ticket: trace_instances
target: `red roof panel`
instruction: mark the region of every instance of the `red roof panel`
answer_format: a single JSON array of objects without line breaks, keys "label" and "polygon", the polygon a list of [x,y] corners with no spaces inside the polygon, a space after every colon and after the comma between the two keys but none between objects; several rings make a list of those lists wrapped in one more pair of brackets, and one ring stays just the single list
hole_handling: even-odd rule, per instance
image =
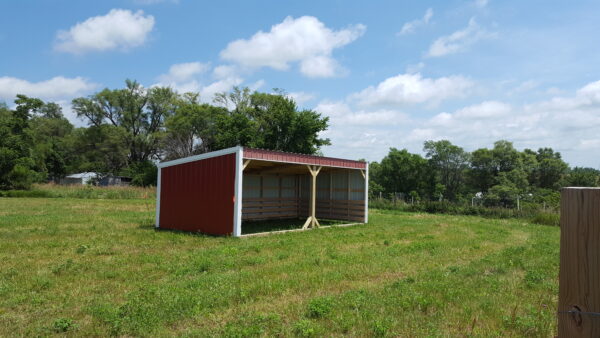
[{"label": "red roof panel", "polygon": [[356,169],[366,169],[366,162],[335,158],[285,152],[260,149],[248,148],[244,147],[243,152],[243,159],[249,159],[264,160],[278,162],[295,163],[311,165],[318,165]]}]

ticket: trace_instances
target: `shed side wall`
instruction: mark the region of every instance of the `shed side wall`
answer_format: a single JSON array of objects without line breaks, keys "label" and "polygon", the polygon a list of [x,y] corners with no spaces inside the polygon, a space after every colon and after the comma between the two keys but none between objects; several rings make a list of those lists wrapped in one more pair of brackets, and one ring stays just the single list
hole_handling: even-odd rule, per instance
[{"label": "shed side wall", "polygon": [[160,228],[188,231],[193,231],[218,235],[233,234],[234,201],[236,169],[236,153],[161,168],[160,211]]}]

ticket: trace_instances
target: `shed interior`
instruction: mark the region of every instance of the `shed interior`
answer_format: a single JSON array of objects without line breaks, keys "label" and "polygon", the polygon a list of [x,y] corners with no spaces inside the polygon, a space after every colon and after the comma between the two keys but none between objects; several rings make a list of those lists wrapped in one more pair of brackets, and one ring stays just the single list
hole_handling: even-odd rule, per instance
[{"label": "shed interior", "polygon": [[[242,233],[245,233],[244,225],[250,225],[251,221],[280,220],[298,220],[296,227],[319,226],[319,220],[335,220],[355,222],[365,222],[365,171],[360,169],[352,169],[323,166],[312,166],[301,164],[284,163],[253,159],[244,161],[242,193]],[[315,194],[315,214],[316,219],[312,220],[311,197],[313,190]],[[315,175],[316,188],[312,190],[313,175]]]}]

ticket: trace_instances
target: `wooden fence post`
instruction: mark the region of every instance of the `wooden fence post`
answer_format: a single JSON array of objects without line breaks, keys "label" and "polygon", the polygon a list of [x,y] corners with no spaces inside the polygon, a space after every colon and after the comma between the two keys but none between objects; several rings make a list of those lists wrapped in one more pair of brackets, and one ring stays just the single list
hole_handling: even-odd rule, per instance
[{"label": "wooden fence post", "polygon": [[558,329],[559,337],[600,337],[600,188],[564,188],[561,192],[561,209],[560,224],[561,228],[560,251],[559,298],[558,313]]}]

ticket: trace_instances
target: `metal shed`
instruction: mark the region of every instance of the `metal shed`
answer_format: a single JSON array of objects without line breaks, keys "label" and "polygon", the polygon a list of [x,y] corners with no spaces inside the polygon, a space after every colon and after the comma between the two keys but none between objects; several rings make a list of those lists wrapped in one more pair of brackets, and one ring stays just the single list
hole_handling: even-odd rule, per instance
[{"label": "metal shed", "polygon": [[364,223],[368,222],[368,166],[366,162],[241,147],[235,147],[158,164],[158,175],[156,221],[156,228],[201,232],[208,234],[242,236],[242,221],[281,219],[303,219],[303,229],[320,226],[318,219],[330,219]]}]

